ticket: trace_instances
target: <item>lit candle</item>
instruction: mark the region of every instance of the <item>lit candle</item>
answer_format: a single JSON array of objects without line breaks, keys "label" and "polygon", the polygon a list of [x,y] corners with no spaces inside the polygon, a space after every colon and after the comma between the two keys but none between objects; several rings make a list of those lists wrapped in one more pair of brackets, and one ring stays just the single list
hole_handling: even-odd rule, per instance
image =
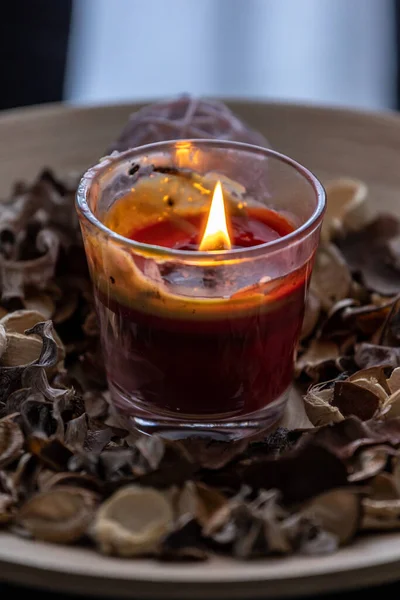
[{"label": "lit candle", "polygon": [[[324,205],[323,190],[315,178],[299,165],[272,152],[240,144],[199,141],[189,145],[188,153],[177,152],[173,143],[150,146],[107,159],[86,174],[78,194],[78,205],[90,270],[93,279],[108,378],[115,405],[133,417],[135,425],[146,431],[180,429],[215,431],[235,436],[271,426],[281,415],[291,382],[294,353],[302,323],[305,293],[317,244]],[[224,169],[224,152],[228,152],[226,163],[230,169]],[[280,186],[279,170],[285,175]],[[214,161],[221,172],[213,172]]]}]

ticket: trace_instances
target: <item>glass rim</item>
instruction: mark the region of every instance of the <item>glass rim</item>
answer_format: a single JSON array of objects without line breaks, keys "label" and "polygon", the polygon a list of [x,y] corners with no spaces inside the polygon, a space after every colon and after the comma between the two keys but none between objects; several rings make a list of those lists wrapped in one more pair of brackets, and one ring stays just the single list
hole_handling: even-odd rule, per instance
[{"label": "glass rim", "polygon": [[[101,158],[98,163],[87,169],[82,176],[76,192],[75,203],[78,214],[86,221],[114,240],[148,256],[185,260],[189,262],[198,261],[225,261],[230,258],[235,260],[241,258],[246,259],[262,254],[269,254],[286,247],[297,241],[305,238],[317,228],[323,218],[326,206],[326,196],[324,187],[317,177],[307,168],[295,160],[286,155],[271,149],[247,143],[227,140],[185,138],[185,139],[161,141],[140,146],[120,152],[116,151]],[[132,240],[117,233],[102,223],[96,216],[89,206],[88,199],[89,191],[99,178],[114,165],[146,153],[173,147],[177,142],[212,147],[223,147],[250,152],[267,157],[271,157],[292,167],[309,182],[316,196],[317,202],[314,210],[310,217],[299,227],[282,237],[256,246],[211,252],[207,251],[194,251],[174,249],[154,244],[149,244]]]}]

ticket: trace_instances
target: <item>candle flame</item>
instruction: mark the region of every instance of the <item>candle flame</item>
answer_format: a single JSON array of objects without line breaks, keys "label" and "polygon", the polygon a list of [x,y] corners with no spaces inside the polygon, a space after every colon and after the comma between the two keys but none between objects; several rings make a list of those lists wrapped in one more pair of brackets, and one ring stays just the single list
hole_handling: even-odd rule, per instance
[{"label": "candle flame", "polygon": [[215,187],[212,200],[205,231],[199,247],[199,251],[212,251],[227,250],[231,249],[231,243],[227,225],[223,193],[220,181],[218,181]]}]

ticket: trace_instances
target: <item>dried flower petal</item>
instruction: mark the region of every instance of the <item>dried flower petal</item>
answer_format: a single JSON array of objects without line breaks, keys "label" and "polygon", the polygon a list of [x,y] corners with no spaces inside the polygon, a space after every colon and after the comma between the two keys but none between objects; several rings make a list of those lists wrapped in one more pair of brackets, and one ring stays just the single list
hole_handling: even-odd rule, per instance
[{"label": "dried flower petal", "polygon": [[334,388],[334,392],[332,404],[337,407],[343,416],[354,415],[365,421],[371,418],[377,411],[381,404],[379,396],[372,391],[368,389],[350,381],[336,381]]},{"label": "dried flower petal", "polygon": [[378,445],[370,448],[363,448],[354,456],[349,468],[350,473],[348,478],[349,482],[359,482],[370,478],[376,475],[385,469],[389,457],[397,452],[388,446],[382,445]]},{"label": "dried flower petal", "polygon": [[370,391],[376,395],[382,403],[384,402],[391,393],[385,374],[384,369],[380,367],[372,367],[370,368],[361,370],[348,377],[348,381],[356,384]]},{"label": "dried flower petal", "polygon": [[328,341],[324,341],[317,339],[313,339],[305,353],[300,356],[296,363],[296,370],[299,375],[302,371],[315,381],[319,381],[322,373],[329,372],[331,369],[336,371],[336,360],[339,355],[339,348],[334,342]]},{"label": "dried flower petal", "polygon": [[310,439],[315,444],[322,446],[343,460],[346,460],[353,456],[356,451],[363,447],[384,444],[388,444],[396,447],[400,442],[400,419],[389,419],[385,421],[371,420],[367,422],[363,422],[355,416],[347,417],[341,422],[325,426],[306,434],[303,439],[302,443],[306,445]]},{"label": "dried flower petal", "polygon": [[187,481],[179,494],[177,510],[178,514],[182,516],[188,515],[196,520],[200,525],[205,526],[214,513],[227,503],[227,499],[219,492],[201,483],[196,483],[192,481]]},{"label": "dried flower petal", "polygon": [[301,514],[311,519],[324,530],[337,536],[340,545],[347,544],[355,535],[359,527],[361,516],[361,495],[354,491],[343,489],[334,489],[320,495],[313,499],[301,510]]},{"label": "dried flower petal", "polygon": [[390,347],[367,343],[361,343],[355,346],[355,360],[357,364],[361,369],[365,369],[373,367],[388,367],[395,368],[400,366],[400,348]]},{"label": "dried flower petal", "polygon": [[348,230],[359,230],[371,220],[371,215],[369,207],[367,203],[368,189],[365,183],[359,180],[342,178],[326,182],[325,187],[327,198],[327,208],[321,232],[321,238],[325,241],[329,241],[339,233]]},{"label": "dried flower petal", "polygon": [[50,542],[69,544],[75,542],[86,533],[93,517],[95,506],[95,496],[86,490],[63,487],[36,494],[23,505],[17,516],[17,522],[25,528],[34,538]]},{"label": "dried flower petal", "polygon": [[325,310],[330,310],[334,304],[348,297],[349,295],[351,283],[351,276],[347,264],[340,251],[335,245],[330,244],[320,246],[317,253],[310,285],[310,289],[316,294]]},{"label": "dried flower petal", "polygon": [[10,418],[4,418],[0,420],[0,468],[3,468],[21,456],[23,448],[24,440],[23,434],[18,424]]},{"label": "dried flower petal", "polygon": [[204,468],[211,469],[219,469],[229,463],[246,449],[248,442],[244,439],[228,442],[194,436],[181,440],[180,442],[190,456],[192,461]]},{"label": "dried flower petal", "polygon": [[327,387],[327,381],[310,387],[303,399],[307,415],[313,425],[320,426],[338,422],[344,419],[344,417],[337,406],[332,405],[334,390],[333,385]]},{"label": "dried flower petal", "polygon": [[164,538],[157,558],[166,561],[170,560],[177,561],[202,561],[207,560],[208,554],[205,548],[204,540],[201,527],[197,521],[187,516],[183,516],[178,521],[173,531]]},{"label": "dried flower petal", "polygon": [[65,433],[65,443],[72,449],[82,449],[85,442],[88,430],[87,425],[87,418],[85,414],[81,414],[83,415],[69,421]]},{"label": "dried flower petal", "polygon": [[389,389],[392,394],[400,389],[400,367],[396,367],[392,372],[390,376],[387,380],[387,382]]},{"label": "dried flower petal", "polygon": [[55,311],[55,305],[52,299],[48,294],[44,293],[37,293],[35,294],[31,294],[24,298],[24,307],[28,310],[37,312],[43,315],[43,320],[51,319]]},{"label": "dried flower petal", "polygon": [[380,215],[375,220],[368,224],[359,231],[351,233],[336,241],[352,272],[360,275],[365,286],[370,290],[375,291],[383,295],[393,295],[400,292],[400,272],[397,268],[393,259],[390,263],[390,254],[388,250],[388,241],[400,234],[400,226],[398,220],[392,215]]},{"label": "dried flower petal", "polygon": [[289,504],[303,501],[327,490],[346,485],[347,481],[347,473],[344,464],[328,449],[310,443],[282,457],[278,460],[260,460],[248,465],[244,465],[239,475],[240,481],[257,490],[262,489],[276,489],[281,492],[283,501]]},{"label": "dried flower petal", "polygon": [[392,530],[400,528],[400,499],[384,500],[378,500],[370,498],[364,498],[362,503],[363,507],[363,517],[361,527],[364,530]]},{"label": "dried flower petal", "polygon": [[393,500],[399,498],[399,490],[397,486],[393,475],[389,473],[384,472],[382,473],[378,473],[372,480],[369,485],[370,489],[369,496],[371,499],[378,500]]},{"label": "dried flower petal", "polygon": [[172,507],[164,494],[150,488],[135,486],[128,486],[118,491],[99,507],[94,523],[92,533],[99,548],[103,553],[129,557],[156,553],[159,549],[164,538],[173,528],[173,512]]}]

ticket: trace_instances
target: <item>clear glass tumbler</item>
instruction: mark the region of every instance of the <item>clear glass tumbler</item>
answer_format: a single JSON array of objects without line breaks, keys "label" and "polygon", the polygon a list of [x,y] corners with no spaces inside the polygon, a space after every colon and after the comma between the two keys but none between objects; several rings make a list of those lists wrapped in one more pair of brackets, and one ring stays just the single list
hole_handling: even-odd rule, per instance
[{"label": "clear glass tumbler", "polygon": [[[282,416],[292,379],[294,355],[302,323],[306,295],[325,207],[325,194],[322,186],[313,174],[293,160],[276,152],[247,144],[209,140],[186,140],[153,144],[106,157],[83,176],[77,194],[77,205],[88,263],[93,283],[107,375],[113,402],[118,409],[131,417],[133,427],[148,433],[155,432],[167,435],[183,435],[187,432],[234,438],[269,429]],[[291,226],[290,232],[269,242],[242,248],[212,252],[177,249],[130,239],[129,232],[136,227],[145,228],[152,221],[208,213],[213,185],[221,180],[231,214],[267,209]],[[134,195],[138,185],[146,177],[153,178],[153,193]],[[173,194],[166,194],[166,186],[172,186]]]}]

